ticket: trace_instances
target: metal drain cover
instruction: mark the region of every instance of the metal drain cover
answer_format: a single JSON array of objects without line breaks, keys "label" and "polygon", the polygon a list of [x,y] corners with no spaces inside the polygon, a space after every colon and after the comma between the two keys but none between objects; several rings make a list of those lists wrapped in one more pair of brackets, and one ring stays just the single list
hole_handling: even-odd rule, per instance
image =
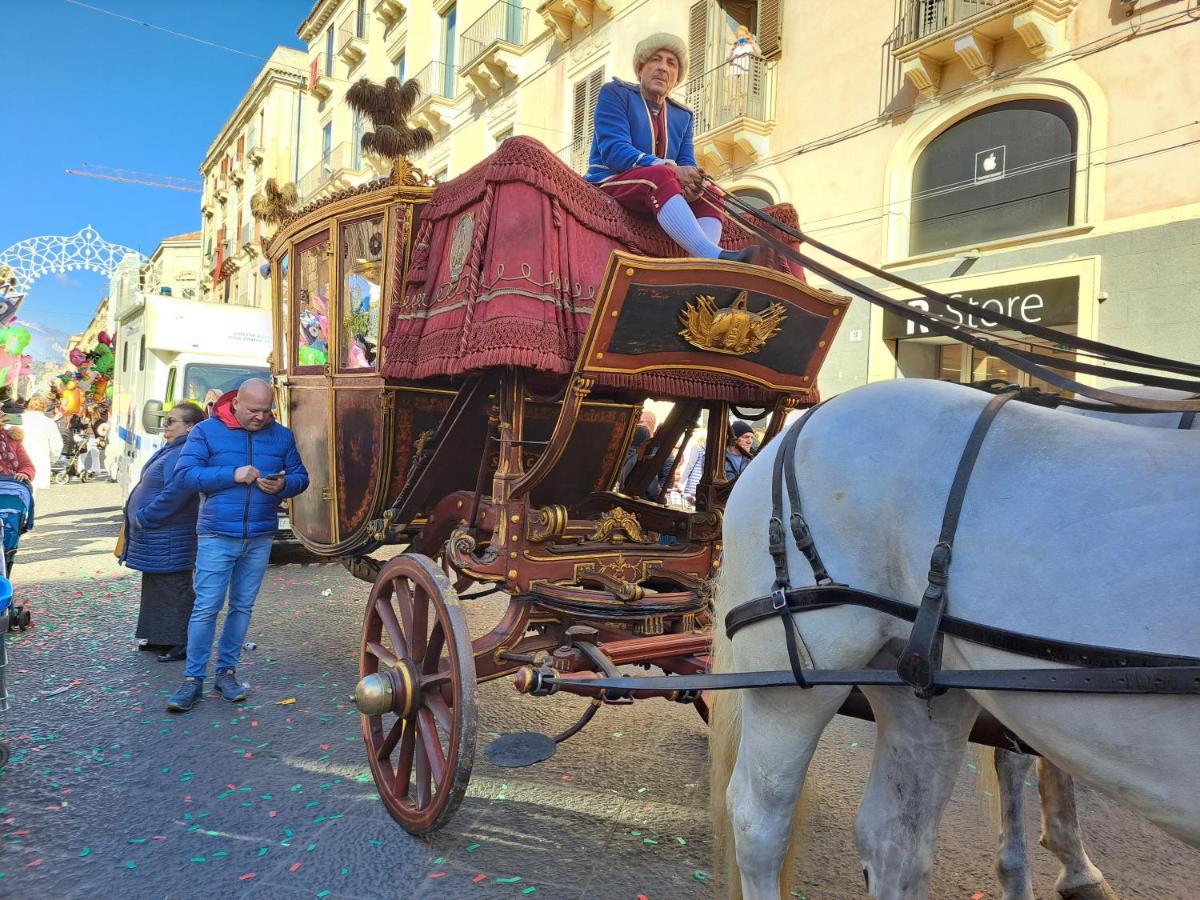
[{"label": "metal drain cover", "polygon": [[485,748],[484,755],[487,760],[496,766],[514,768],[525,767],[539,763],[553,757],[557,747],[554,739],[544,734],[533,732],[522,732],[503,735],[493,741]]}]

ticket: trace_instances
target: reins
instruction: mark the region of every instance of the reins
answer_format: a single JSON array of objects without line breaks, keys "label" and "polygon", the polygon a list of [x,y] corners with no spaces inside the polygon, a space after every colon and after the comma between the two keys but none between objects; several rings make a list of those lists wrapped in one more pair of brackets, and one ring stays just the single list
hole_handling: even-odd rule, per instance
[{"label": "reins", "polygon": [[[1137,352],[1058,331],[989,310],[988,319],[1030,337],[1049,340],[1072,351],[1110,365],[1098,365],[1007,346],[964,323],[953,322],[932,311],[919,309],[885,295],[797,250],[771,232],[775,232],[804,243],[870,274],[960,312],[977,313],[976,307],[859,260],[814,239],[733,196],[725,194],[723,203],[737,224],[778,253],[830,281],[834,285],[935,333],[959,341],[1003,360],[1056,388],[1082,395],[1117,411],[1176,412],[1200,412],[1200,396],[1174,400],[1130,397],[1088,385],[1053,370],[1059,369],[1154,387],[1172,389],[1200,395],[1200,382],[1117,367],[1132,366],[1200,379],[1200,365]],[[1064,398],[1063,403],[1071,406],[1074,401]]]}]

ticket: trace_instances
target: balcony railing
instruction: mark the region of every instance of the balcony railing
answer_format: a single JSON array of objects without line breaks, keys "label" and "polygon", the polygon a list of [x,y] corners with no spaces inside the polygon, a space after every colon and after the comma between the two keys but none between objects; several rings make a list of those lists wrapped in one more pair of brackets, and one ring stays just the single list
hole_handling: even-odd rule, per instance
[{"label": "balcony railing", "polygon": [[421,100],[432,97],[438,97],[450,100],[454,98],[456,92],[455,85],[456,71],[453,67],[439,61],[433,61],[420,70],[414,77],[420,87],[421,95]]},{"label": "balcony railing", "polygon": [[587,173],[591,143],[591,137],[580,137],[558,151],[557,156],[577,173],[583,175]]},{"label": "balcony railing", "polygon": [[357,33],[352,19],[346,26],[339,30],[337,55],[351,66],[355,65],[365,57],[367,46],[365,37]]},{"label": "balcony railing", "polygon": [[486,50],[494,44],[502,42],[518,47],[522,47],[526,39],[528,19],[528,12],[518,4],[501,1],[496,3],[463,32],[460,43],[461,65],[465,68],[482,56]]},{"label": "balcony railing", "polygon": [[324,52],[319,52],[310,61],[308,86],[310,92],[322,100],[327,99],[331,94],[333,89],[332,72],[332,58]]},{"label": "balcony railing", "polygon": [[697,76],[684,85],[685,102],[693,109],[695,116],[694,131],[697,137],[720,129],[739,119],[748,119],[764,123],[774,120],[774,67],[759,57],[742,57]]},{"label": "balcony railing", "polygon": [[254,237],[253,222],[244,222],[241,228],[240,235],[240,245],[244,246],[253,242]]},{"label": "balcony railing", "polygon": [[901,36],[901,44],[907,44],[929,36],[983,12],[1007,2],[1009,0],[904,0],[900,32]]},{"label": "balcony railing", "polygon": [[341,186],[349,183],[349,179],[360,174],[361,158],[356,156],[352,142],[343,142],[324,154],[319,162],[300,178],[297,184],[297,191],[302,203],[306,202],[331,183]]}]

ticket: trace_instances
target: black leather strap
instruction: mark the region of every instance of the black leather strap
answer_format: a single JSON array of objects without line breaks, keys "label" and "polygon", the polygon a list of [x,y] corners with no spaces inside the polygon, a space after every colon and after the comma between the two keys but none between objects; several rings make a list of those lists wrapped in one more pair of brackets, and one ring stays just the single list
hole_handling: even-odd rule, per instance
[{"label": "black leather strap", "polygon": [[946,592],[956,530],[972,472],[987,434],[1001,408],[1016,395],[1012,391],[996,395],[988,402],[974,424],[961,456],[947,499],[939,539],[931,556],[927,585],[905,649],[900,655],[896,670],[904,680],[916,689],[918,696],[927,697],[932,695],[935,671],[940,667],[942,642],[940,628],[947,601]]},{"label": "black leather strap", "polygon": [[772,479],[772,515],[768,527],[768,544],[775,568],[775,581],[772,591],[771,600],[784,628],[786,645],[794,684],[805,688],[805,663],[812,669],[812,660],[805,647],[801,657],[801,641],[785,600],[785,592],[791,584],[783,526],[785,477],[791,505],[791,529],[796,546],[809,562],[819,584],[831,581],[818,554],[800,510],[800,497],[795,471],[795,451],[801,431],[814,414],[816,406],[790,427],[782,439],[774,461]]},{"label": "black leather strap", "polygon": [[[941,619],[941,630],[947,635],[1008,652],[1054,663],[1087,667],[1147,667],[1200,666],[1200,658],[1092,645],[1033,636],[946,615]],[[870,609],[904,620],[915,621],[920,609],[913,604],[843,585],[832,584],[788,589],[785,595],[788,608],[793,614],[843,605],[852,605]],[[744,627],[777,616],[772,597],[762,597],[740,605],[729,612],[724,622],[727,635],[731,637]]]},{"label": "black leather strap", "polygon": [[[939,670],[932,684],[939,692],[952,689],[1104,694],[1200,694],[1200,666],[1173,666],[1158,668],[960,670]],[[538,686],[534,693],[544,694],[567,688],[573,693],[596,693],[610,699],[636,697],[639,691],[669,691],[684,692],[795,686],[793,675],[790,671],[655,676],[605,677],[583,681],[560,677],[553,669],[538,670]],[[896,672],[885,669],[850,669],[846,670],[819,670],[806,673],[806,687],[836,685],[905,686],[904,682]]]},{"label": "black leather strap", "polygon": [[1179,430],[1191,430],[1196,416],[1196,411],[1189,411],[1182,414],[1178,427]]}]

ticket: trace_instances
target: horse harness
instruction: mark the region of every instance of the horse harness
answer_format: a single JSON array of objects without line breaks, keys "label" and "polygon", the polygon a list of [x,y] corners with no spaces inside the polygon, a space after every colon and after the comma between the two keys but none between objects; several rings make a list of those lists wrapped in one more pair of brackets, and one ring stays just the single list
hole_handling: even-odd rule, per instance
[{"label": "horse harness", "polygon": [[[813,409],[788,430],[775,457],[772,486],[772,515],[768,525],[769,547],[776,575],[771,594],[737,606],[726,615],[725,626],[729,637],[749,624],[776,617],[782,620],[794,684],[805,688],[818,684],[891,684],[912,686],[920,697],[927,698],[951,688],[969,686],[975,689],[1096,693],[1200,693],[1200,658],[1096,646],[1036,637],[947,616],[947,590],[955,534],[972,471],[990,427],[1005,404],[1021,394],[1015,389],[994,395],[976,420],[961,456],[945,506],[940,535],[931,556],[926,588],[918,606],[834,582],[824,565],[803,514],[793,458],[800,433],[819,407]],[[793,614],[843,605],[860,606],[914,622],[894,673],[866,670],[813,672],[812,658],[795,628]],[[946,635],[1020,655],[1082,668],[948,671],[941,668],[942,644]],[[783,519],[785,486],[790,503],[789,525],[794,544],[812,568],[816,585],[791,588]],[[1179,428],[1191,427],[1186,415]]]}]

